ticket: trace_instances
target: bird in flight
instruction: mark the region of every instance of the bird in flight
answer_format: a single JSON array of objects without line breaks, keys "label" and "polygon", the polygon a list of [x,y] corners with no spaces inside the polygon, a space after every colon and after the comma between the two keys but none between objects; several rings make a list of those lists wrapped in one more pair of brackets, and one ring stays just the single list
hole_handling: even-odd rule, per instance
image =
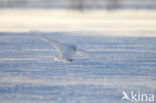
[{"label": "bird in flight", "polygon": [[72,57],[76,54],[78,54],[82,56],[91,60],[94,60],[93,56],[92,56],[87,52],[83,50],[77,48],[76,46],[72,45],[69,46],[62,43],[53,39],[41,36],[40,37],[41,39],[49,43],[54,47],[56,48],[59,54],[59,56],[56,56],[54,59],[54,60],[59,61],[70,63],[74,62],[73,61]]}]

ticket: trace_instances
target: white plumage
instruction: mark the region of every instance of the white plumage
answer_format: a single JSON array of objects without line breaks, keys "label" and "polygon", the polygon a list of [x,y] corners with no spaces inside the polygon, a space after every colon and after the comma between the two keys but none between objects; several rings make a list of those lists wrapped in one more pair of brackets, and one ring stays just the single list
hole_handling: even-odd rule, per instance
[{"label": "white plumage", "polygon": [[54,60],[59,61],[61,61],[70,63],[74,60],[72,58],[76,53],[86,58],[93,60],[94,59],[93,56],[92,56],[87,52],[83,50],[78,49],[76,46],[72,45],[73,46],[68,46],[62,43],[50,38],[44,37],[43,36],[39,38],[41,38],[41,39],[49,43],[56,48],[59,53],[59,56],[56,56],[54,59]]}]

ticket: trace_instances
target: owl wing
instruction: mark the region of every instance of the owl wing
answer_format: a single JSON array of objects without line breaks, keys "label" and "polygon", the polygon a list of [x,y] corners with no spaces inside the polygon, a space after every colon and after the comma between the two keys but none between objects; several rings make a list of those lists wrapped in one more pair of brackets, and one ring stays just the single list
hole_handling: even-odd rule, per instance
[{"label": "owl wing", "polygon": [[63,52],[67,49],[68,49],[67,46],[64,45],[64,44],[53,39],[41,36],[40,37],[41,39],[49,43],[54,47],[56,48],[60,55],[62,55]]},{"label": "owl wing", "polygon": [[79,49],[77,49],[77,54],[81,55],[82,56],[91,60],[95,60],[95,58],[86,51]]}]

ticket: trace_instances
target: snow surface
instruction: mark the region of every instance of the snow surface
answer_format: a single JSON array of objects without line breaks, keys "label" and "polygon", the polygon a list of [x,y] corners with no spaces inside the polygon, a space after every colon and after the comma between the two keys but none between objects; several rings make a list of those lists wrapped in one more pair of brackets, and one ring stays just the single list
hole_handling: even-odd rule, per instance
[{"label": "snow surface", "polygon": [[[87,32],[21,32],[17,33],[5,32],[1,32],[0,35],[0,103],[122,103],[121,99],[123,90],[127,92],[135,91],[136,92],[148,93],[152,93],[156,96],[156,37],[132,37],[100,36],[82,35],[89,33]],[[96,57],[96,61],[90,61],[84,58],[79,56],[75,56],[73,63],[67,63],[57,62],[53,60],[54,56],[58,54],[55,49],[50,45],[39,38],[39,35],[44,35],[47,37],[55,38],[57,40],[68,43],[72,43],[76,45],[80,48],[88,51]]]},{"label": "snow surface", "polygon": [[[100,10],[87,10],[82,13],[75,10],[53,9],[4,9],[0,9],[0,32],[27,32],[31,31],[50,32],[81,32],[79,31],[86,32],[92,32],[88,35],[94,34],[99,35],[106,35],[125,36],[131,36],[156,37],[156,11],[154,10],[118,10],[114,11]],[[96,33],[91,33],[94,32]]]}]

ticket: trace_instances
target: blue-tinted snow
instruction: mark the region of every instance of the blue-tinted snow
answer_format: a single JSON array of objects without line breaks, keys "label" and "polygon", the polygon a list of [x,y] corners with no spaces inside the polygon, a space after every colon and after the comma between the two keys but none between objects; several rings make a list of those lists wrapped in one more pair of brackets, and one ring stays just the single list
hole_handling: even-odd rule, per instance
[{"label": "blue-tinted snow", "polygon": [[[82,33],[78,33],[58,32],[50,33],[28,32],[30,33],[0,33],[0,103],[65,103],[121,103],[122,92],[123,90],[129,92],[133,91],[137,92],[148,93],[152,93],[156,95],[156,38],[150,37],[147,38],[143,37],[124,37],[98,36],[80,35],[74,35]],[[57,62],[53,60],[54,56],[58,54],[55,49],[49,44],[39,38],[39,35],[44,35],[47,37],[55,39],[62,42],[70,43],[74,44],[80,48],[88,51],[96,57],[96,61],[90,61],[84,58],[79,56],[75,56],[74,62],[70,64],[67,63]]]}]

